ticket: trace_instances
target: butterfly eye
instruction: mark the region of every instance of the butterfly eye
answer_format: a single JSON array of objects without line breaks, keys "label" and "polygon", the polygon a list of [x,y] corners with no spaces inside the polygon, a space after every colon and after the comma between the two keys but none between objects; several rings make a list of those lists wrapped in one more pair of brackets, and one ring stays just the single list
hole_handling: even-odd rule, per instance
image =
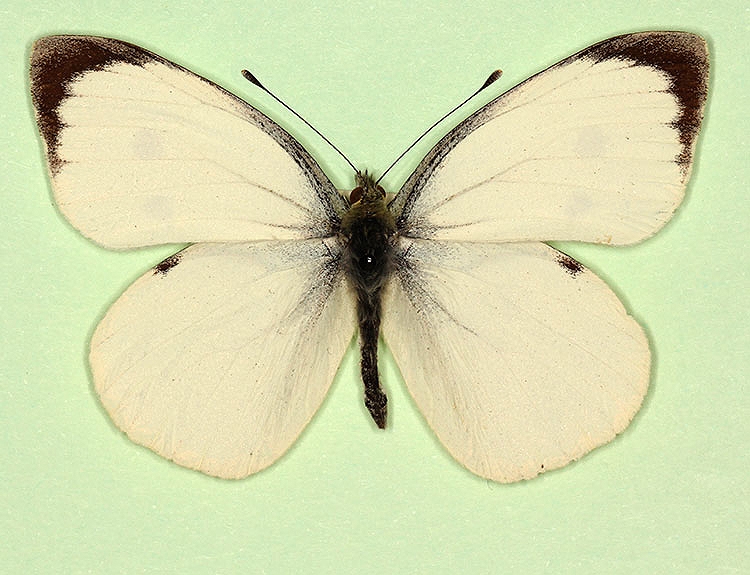
[{"label": "butterfly eye", "polygon": [[354,204],[361,200],[363,193],[363,189],[360,185],[351,191],[349,198],[350,205]]}]

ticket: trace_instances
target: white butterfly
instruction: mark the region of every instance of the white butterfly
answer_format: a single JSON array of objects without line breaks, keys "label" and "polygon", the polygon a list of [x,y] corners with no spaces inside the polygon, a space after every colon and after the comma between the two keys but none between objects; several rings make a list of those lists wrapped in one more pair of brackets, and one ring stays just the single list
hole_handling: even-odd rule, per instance
[{"label": "white butterfly", "polygon": [[676,32],[648,32],[612,38],[579,52],[504,93],[455,127],[432,149],[390,203],[372,177],[359,173],[352,203],[335,189],[311,155],[274,121],[220,87],[142,48],[110,38],[51,36],[35,42],[31,63],[31,93],[45,143],[55,198],[63,214],[85,235],[105,247],[126,248],[167,243],[192,243],[141,277],[113,305],[92,336],[90,360],[96,390],[114,422],[133,440],[186,467],[224,478],[241,478],[271,465],[290,447],[320,405],[358,324],[366,404],[379,427],[386,424],[386,406],[377,373],[377,345],[381,331],[421,412],[449,453],[475,474],[501,482],[527,479],[575,460],[627,428],[649,386],[650,354],[646,336],[605,283],[575,260],[542,242],[554,239],[625,245],[645,239],[663,226],[681,201],[688,178],[707,91],[708,57],[705,43],[699,36]]}]

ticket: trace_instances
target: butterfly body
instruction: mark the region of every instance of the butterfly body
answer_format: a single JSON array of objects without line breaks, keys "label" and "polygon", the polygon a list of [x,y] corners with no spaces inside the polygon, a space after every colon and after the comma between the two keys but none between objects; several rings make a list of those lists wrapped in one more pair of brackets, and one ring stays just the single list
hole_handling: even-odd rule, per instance
[{"label": "butterfly body", "polygon": [[356,200],[342,219],[342,233],[346,242],[343,258],[343,267],[357,299],[357,315],[360,338],[361,373],[365,391],[365,405],[379,428],[385,428],[387,416],[387,398],[380,385],[377,356],[382,307],[382,292],[393,271],[394,237],[396,233],[395,218],[387,207],[385,191],[367,174],[357,173],[357,186],[350,195],[350,199]]},{"label": "butterfly body", "polygon": [[388,344],[417,407],[448,452],[473,473],[501,482],[519,481],[563,466],[616,437],[633,419],[648,389],[651,357],[646,335],[605,282],[580,263],[544,242],[575,241],[621,245],[642,241],[664,226],[682,200],[689,177],[708,88],[708,51],[702,38],[685,32],[643,32],[610,38],[576,53],[505,92],[451,129],[430,151],[390,201],[371,177],[360,173],[349,200],[339,193],[315,160],[287,131],[255,108],[206,79],[145,49],[111,38],[57,35],[36,41],[31,56],[31,92],[56,201],[63,215],[82,233],[103,246],[119,249],[170,243],[191,244],[137,279],[112,306],[93,333],[89,358],[94,386],[111,419],[134,441],[186,467],[224,478],[241,478],[269,466],[289,448],[319,408],[355,330],[359,331],[364,401],[378,427],[386,426],[387,400],[381,388],[376,356],[380,336]]}]

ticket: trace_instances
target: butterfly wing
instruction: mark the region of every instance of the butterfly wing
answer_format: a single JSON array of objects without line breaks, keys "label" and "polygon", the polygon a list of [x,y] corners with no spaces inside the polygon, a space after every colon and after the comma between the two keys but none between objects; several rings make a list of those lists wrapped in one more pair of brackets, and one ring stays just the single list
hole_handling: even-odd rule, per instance
[{"label": "butterfly wing", "polygon": [[200,242],[168,258],[135,282],[112,306],[92,336],[90,358],[94,385],[109,416],[131,439],[180,464],[219,477],[240,478],[268,466],[285,452],[316,411],[329,387],[354,330],[353,304],[339,266],[342,246],[335,232],[347,204],[324,175],[313,158],[282,128],[249,105],[210,82],[137,46],[105,38],[62,36],[39,39],[32,49],[31,90],[40,130],[44,138],[55,198],[63,214],[85,235],[107,247],[122,248],[172,242]]},{"label": "butterfly wing", "polygon": [[476,112],[446,135],[423,160],[390,205],[405,235],[447,240],[478,241],[568,240],[601,243],[626,244],[639,241],[661,229],[683,198],[707,91],[708,58],[705,40],[692,34],[673,32],[647,32],[613,38],[587,48],[523,82]]},{"label": "butterfly wing", "polygon": [[649,380],[650,353],[646,336],[608,287],[582,265],[538,240],[574,240],[620,244],[634,243],[656,232],[669,218],[681,200],[689,173],[707,89],[707,55],[704,40],[690,34],[653,32],[612,38],[578,53],[517,86],[472,115],[443,138],[418,167],[391,203],[399,229],[394,279],[385,298],[383,332],[416,403],[443,444],[455,458],[476,474],[506,483],[560,467],[607,442],[626,427],[641,405]]},{"label": "butterfly wing", "polygon": [[281,127],[240,99],[207,80],[138,46],[107,38],[67,36],[42,37],[33,46],[31,60],[31,90],[39,127],[44,138],[55,198],[63,214],[86,236],[107,247],[124,248],[154,244],[304,238],[330,235],[347,205],[310,155]]},{"label": "butterfly wing", "polygon": [[269,466],[288,449],[321,404],[355,330],[353,301],[337,263],[341,247],[337,240],[318,240],[194,245],[172,256],[138,279],[112,306],[92,336],[90,360],[96,390],[112,419],[132,440],[181,465],[223,478],[240,478]]},{"label": "butterfly wing", "polygon": [[487,244],[406,239],[397,258],[399,270],[384,299],[383,333],[411,393],[424,417],[449,452],[472,472],[495,481],[508,482],[531,478],[542,472],[562,466],[610,440],[627,426],[640,406],[648,386],[650,356],[646,336],[605,283],[574,260],[543,243]]}]

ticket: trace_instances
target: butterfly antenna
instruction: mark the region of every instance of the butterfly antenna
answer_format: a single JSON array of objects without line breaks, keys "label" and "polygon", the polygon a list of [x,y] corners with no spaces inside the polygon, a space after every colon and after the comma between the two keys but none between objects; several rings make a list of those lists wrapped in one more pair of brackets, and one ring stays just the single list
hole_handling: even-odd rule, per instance
[{"label": "butterfly antenna", "polygon": [[428,128],[409,146],[404,150],[382,174],[375,184],[380,182],[387,173],[413,148],[429,133],[438,125],[485,89],[499,79],[502,74],[502,70],[494,70],[489,76],[482,86],[460,103],[441,117]]},{"label": "butterfly antenna", "polygon": [[343,152],[324,135],[303,117],[278,97],[263,85],[260,82],[252,73],[244,69],[241,72],[244,78],[265,92],[289,111],[311,129],[335,150],[352,168],[355,172],[359,173],[359,171]]}]

